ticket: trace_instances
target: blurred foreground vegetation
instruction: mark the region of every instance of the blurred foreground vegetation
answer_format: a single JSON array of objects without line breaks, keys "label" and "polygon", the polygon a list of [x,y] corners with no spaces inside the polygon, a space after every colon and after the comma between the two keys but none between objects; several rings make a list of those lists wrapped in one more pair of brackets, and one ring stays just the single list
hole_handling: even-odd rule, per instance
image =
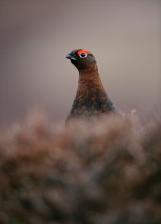
[{"label": "blurred foreground vegetation", "polygon": [[47,121],[42,119],[38,120],[30,119],[22,125],[16,126],[8,130],[5,134],[1,132],[0,145],[0,223],[9,224],[100,224],[161,224],[161,123],[154,121],[143,127],[139,123],[135,117],[109,117],[91,123],[83,122],[76,122],[67,127],[50,125]]}]

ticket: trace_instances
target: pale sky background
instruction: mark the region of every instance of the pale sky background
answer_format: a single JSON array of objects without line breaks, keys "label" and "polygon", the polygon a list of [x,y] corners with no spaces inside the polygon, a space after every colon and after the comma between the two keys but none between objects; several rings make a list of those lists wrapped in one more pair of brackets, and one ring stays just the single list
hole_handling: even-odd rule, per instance
[{"label": "pale sky background", "polygon": [[105,88],[118,109],[126,112],[136,108],[138,115],[143,117],[152,115],[161,105],[161,0],[52,0],[0,0],[0,124],[9,124],[20,120],[31,110],[36,106],[44,109],[49,115],[51,119],[56,121],[65,119],[71,107],[76,92],[78,76],[78,72],[69,61],[65,59],[65,55],[70,51],[76,48],[85,48],[91,50],[97,58],[98,65],[102,80]]}]

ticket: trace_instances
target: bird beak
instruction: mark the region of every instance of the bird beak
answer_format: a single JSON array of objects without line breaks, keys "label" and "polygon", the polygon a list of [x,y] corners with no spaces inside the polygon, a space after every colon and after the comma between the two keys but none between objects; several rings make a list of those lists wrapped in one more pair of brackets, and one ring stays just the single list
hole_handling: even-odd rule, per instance
[{"label": "bird beak", "polygon": [[67,54],[66,57],[67,59],[71,59],[71,55],[69,54]]},{"label": "bird beak", "polygon": [[70,53],[66,55],[66,58],[72,60],[76,60],[76,58],[72,55]]}]

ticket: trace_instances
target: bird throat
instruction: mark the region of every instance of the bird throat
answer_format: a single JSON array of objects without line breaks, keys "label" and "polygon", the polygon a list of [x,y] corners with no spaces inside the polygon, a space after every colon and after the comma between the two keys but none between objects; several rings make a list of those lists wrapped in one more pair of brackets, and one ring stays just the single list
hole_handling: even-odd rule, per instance
[{"label": "bird throat", "polygon": [[94,93],[99,92],[104,92],[105,94],[105,91],[102,84],[98,71],[97,64],[96,66],[85,70],[79,71],[79,76],[78,87],[76,96],[76,100],[77,99],[84,97],[82,96],[87,97],[91,95],[94,95]]}]

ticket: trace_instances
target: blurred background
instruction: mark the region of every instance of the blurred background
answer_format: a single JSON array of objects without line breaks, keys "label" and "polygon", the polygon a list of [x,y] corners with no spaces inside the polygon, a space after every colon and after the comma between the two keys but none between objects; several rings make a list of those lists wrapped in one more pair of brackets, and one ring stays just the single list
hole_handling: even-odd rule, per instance
[{"label": "blurred background", "polygon": [[60,121],[65,119],[71,107],[76,92],[78,76],[78,72],[65,57],[67,53],[76,48],[83,48],[91,50],[96,56],[102,80],[105,88],[118,109],[126,113],[135,108],[140,117],[144,119],[154,115],[161,107],[161,10],[161,0],[88,0],[84,1],[72,0],[0,0],[0,122],[1,126],[9,124],[21,120],[33,108],[37,107],[47,112],[53,121]]}]

